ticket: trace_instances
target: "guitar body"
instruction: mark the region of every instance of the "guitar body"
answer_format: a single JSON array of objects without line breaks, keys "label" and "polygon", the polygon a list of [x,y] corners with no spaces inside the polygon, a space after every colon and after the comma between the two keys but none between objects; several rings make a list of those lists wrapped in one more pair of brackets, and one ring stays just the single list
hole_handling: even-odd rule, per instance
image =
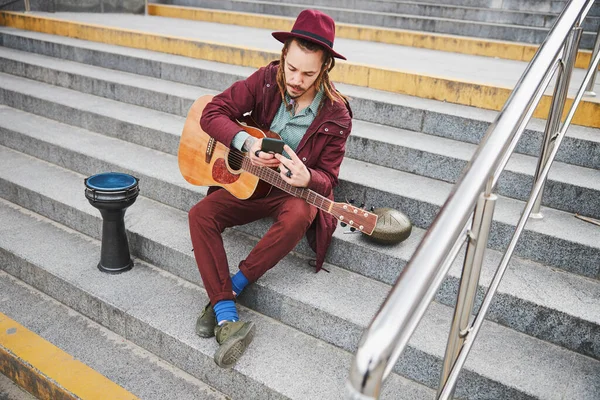
[{"label": "guitar body", "polygon": [[[273,187],[256,176],[241,169],[240,162],[244,153],[229,148],[212,138],[200,128],[200,120],[204,107],[211,101],[213,96],[207,95],[201,97],[195,101],[189,110],[179,144],[178,157],[179,168],[185,180],[193,185],[202,186],[217,186],[222,187],[239,199],[249,199],[265,197]],[[240,129],[245,131],[252,136],[260,139],[266,137],[279,138],[278,134],[268,131],[264,132],[252,125],[256,125],[251,118],[247,118],[239,123]]]}]

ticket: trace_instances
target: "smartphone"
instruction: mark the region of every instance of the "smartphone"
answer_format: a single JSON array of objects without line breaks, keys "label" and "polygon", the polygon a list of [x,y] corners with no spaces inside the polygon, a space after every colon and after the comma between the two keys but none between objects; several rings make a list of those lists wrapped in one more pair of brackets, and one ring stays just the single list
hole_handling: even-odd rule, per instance
[{"label": "smartphone", "polygon": [[284,145],[284,141],[280,139],[267,138],[263,138],[262,140],[262,144],[261,151],[269,153],[275,153],[282,154]]}]

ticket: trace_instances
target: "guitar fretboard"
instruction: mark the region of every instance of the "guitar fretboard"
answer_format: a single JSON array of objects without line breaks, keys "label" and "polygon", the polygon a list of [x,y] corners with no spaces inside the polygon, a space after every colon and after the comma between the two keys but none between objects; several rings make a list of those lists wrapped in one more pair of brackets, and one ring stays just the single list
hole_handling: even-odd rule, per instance
[{"label": "guitar fretboard", "polygon": [[284,181],[276,170],[270,168],[253,165],[248,157],[244,155],[242,161],[242,168],[246,171],[256,176],[262,180],[292,195],[303,199],[310,204],[326,212],[331,213],[331,210],[333,202],[325,197],[309,189],[296,187],[293,186]]}]

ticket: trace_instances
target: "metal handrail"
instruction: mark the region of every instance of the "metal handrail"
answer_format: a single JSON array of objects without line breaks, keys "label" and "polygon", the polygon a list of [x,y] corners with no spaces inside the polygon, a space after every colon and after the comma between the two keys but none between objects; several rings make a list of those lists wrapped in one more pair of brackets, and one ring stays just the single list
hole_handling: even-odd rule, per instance
[{"label": "metal handrail", "polygon": [[[591,78],[586,87],[586,92],[585,90],[584,95],[595,97],[597,95],[596,94],[593,90],[596,78],[596,74],[593,74]],[[600,51],[600,24],[598,27],[598,31],[596,35],[596,39],[594,47],[592,53],[592,60]]]},{"label": "metal handrail", "polygon": [[[489,196],[553,75],[565,54],[565,42],[575,26],[579,25],[593,4],[595,0],[572,0],[565,8],[516,85],[511,95],[495,120],[490,126],[471,161],[458,181],[380,309],[363,335],[351,367],[346,387],[346,399],[378,399],[383,382],[388,376],[446,276],[451,264],[465,240],[472,239],[473,217],[475,204],[481,196]],[[553,147],[548,148],[549,155],[542,155],[543,164],[524,214],[508,251],[505,256],[490,288],[474,324],[467,330],[461,333],[466,340],[449,373],[445,386],[441,388],[440,396],[449,397],[453,391],[457,376],[481,324],[520,234],[536,199],[541,191],[551,164],[583,93],[585,86],[598,69],[598,54],[591,62],[586,78],[558,135],[552,134]],[[560,108],[552,111],[562,113],[563,103]]]},{"label": "metal handrail", "polygon": [[[535,199],[541,191],[544,182],[541,178],[534,186],[530,200],[528,201],[506,252],[495,275],[490,284],[490,288],[484,298],[478,314],[472,324],[472,332],[478,332],[482,325],[495,293],[507,268],[511,257],[516,247],[517,242],[523,229],[534,206]],[[584,94],[585,85],[590,81],[595,72],[590,69],[587,73],[585,78],[560,132],[557,137],[555,145],[550,155],[549,159],[554,160],[560,146],[576,110],[577,106]],[[449,397],[459,375],[460,369],[455,369],[449,375],[446,387],[441,392],[440,398],[447,398]],[[469,335],[463,346],[461,353],[456,360],[456,364],[463,365],[477,335]],[[548,162],[544,167],[541,175],[545,178],[548,174],[552,163]],[[600,54],[596,54],[596,56],[592,62],[592,65],[598,66],[600,59]]]}]

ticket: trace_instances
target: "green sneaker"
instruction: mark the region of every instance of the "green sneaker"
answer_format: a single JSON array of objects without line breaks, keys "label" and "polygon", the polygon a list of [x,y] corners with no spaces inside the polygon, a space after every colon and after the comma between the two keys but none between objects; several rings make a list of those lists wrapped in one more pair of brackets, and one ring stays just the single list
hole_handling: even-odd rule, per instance
[{"label": "green sneaker", "polygon": [[197,335],[203,338],[212,338],[215,334],[215,328],[217,324],[215,313],[210,301],[205,307],[202,313],[198,318],[196,324],[196,331]]},{"label": "green sneaker", "polygon": [[255,324],[252,322],[237,322],[226,321],[222,325],[215,327],[215,333],[216,339],[220,346],[214,354],[214,360],[219,367],[226,368],[231,368],[241,357],[252,340],[255,332]]}]

